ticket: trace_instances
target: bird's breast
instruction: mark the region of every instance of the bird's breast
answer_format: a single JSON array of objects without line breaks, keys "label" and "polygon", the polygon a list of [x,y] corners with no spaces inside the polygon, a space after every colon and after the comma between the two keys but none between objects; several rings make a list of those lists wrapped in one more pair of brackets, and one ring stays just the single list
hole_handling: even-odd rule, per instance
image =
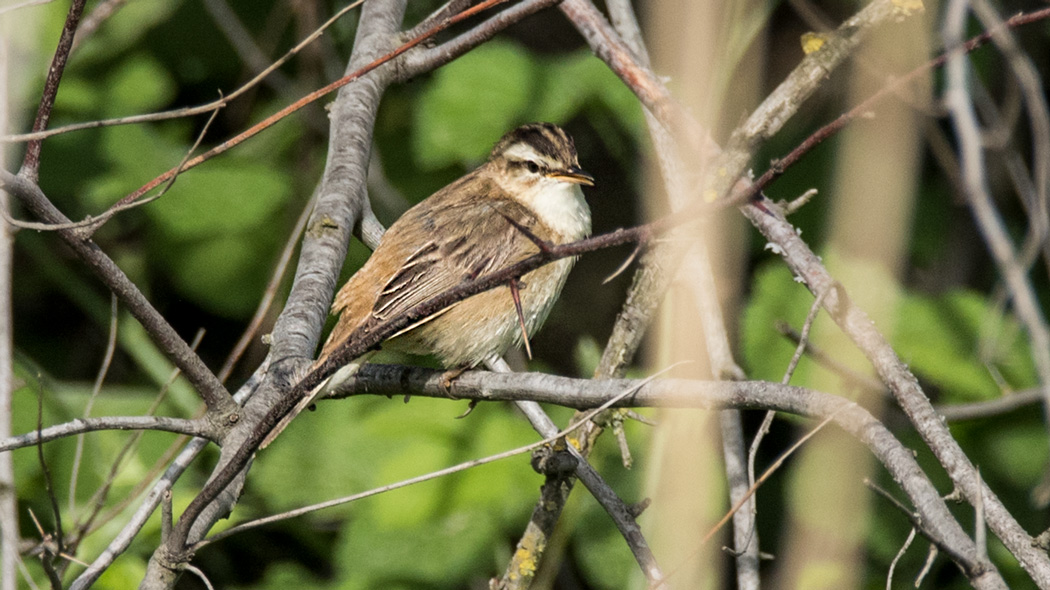
[{"label": "bird's breast", "polygon": [[591,231],[591,214],[579,185],[555,180],[544,180],[519,198],[534,212],[541,221],[559,235],[561,242],[571,242],[587,237]]}]

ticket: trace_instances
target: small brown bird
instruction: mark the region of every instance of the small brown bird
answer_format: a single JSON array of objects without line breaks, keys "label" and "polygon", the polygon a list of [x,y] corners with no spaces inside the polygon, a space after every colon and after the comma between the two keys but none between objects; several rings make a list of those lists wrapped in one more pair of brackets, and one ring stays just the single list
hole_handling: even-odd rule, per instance
[{"label": "small brown bird", "polygon": [[[412,207],[390,227],[367,262],[337,293],[331,311],[340,316],[321,352],[318,365],[369,320],[388,320],[464,281],[491,273],[540,252],[528,234],[554,244],[565,244],[589,236],[592,218],[579,185],[593,185],[593,177],[580,169],[573,141],[563,129],[550,123],[532,123],[508,132],[495,146],[484,164]],[[516,285],[507,285],[474,295],[414,324],[383,343],[382,347],[414,354],[433,354],[447,369],[469,369],[530,339],[545,321],[575,261],[567,257],[526,274]],[[264,446],[321,392],[335,387],[357,372],[369,354],[338,371],[274,429]]]}]

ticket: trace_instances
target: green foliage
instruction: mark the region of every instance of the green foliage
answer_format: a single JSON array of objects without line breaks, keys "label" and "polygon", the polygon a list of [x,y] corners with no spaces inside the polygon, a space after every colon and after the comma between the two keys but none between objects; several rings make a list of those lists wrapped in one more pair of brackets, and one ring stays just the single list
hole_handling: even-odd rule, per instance
[{"label": "green foliage", "polygon": [[1016,321],[1009,317],[999,317],[993,304],[980,294],[967,291],[954,291],[938,297],[910,295],[902,301],[895,345],[899,354],[922,378],[931,381],[945,396],[945,401],[958,402],[998,398],[1003,393],[993,378],[992,370],[1001,374],[1007,385],[1018,389],[1034,385],[1036,381],[1028,344]]},{"label": "green foliage", "polygon": [[527,106],[535,83],[536,67],[526,53],[512,44],[492,42],[476,49],[438,71],[417,104],[415,122],[417,133],[414,138],[413,149],[417,159],[426,168],[436,168],[456,163],[476,161],[487,153],[496,139],[513,126]]},{"label": "green foliage", "polygon": [[[1017,389],[1033,386],[1036,381],[1028,344],[1015,319],[1001,316],[987,298],[971,291],[955,290],[939,296],[931,296],[905,292],[899,297],[893,336],[893,346],[917,376],[935,387],[943,396],[944,401],[957,402],[996,398],[1003,394],[992,373],[1001,375],[1008,386]],[[801,328],[813,298],[809,291],[792,280],[789,271],[780,264],[770,262],[759,269],[755,277],[753,294],[744,312],[742,330],[744,356],[752,378],[779,381],[796,345],[774,331],[776,321],[785,321],[797,330]],[[793,382],[804,383],[812,362],[804,358]],[[823,313],[817,321],[828,321]]]},{"label": "green foliage", "polygon": [[1045,467],[1050,454],[1044,425],[1038,421],[1002,430],[988,440],[987,454],[989,459],[981,463],[982,477],[994,481],[1005,480],[1020,489],[1034,489],[1039,483],[1045,472]]},{"label": "green foliage", "polygon": [[457,164],[474,163],[485,156],[497,138],[515,125],[526,121],[537,120],[565,123],[585,109],[595,107],[608,109],[622,127],[640,138],[644,123],[636,98],[601,61],[588,52],[582,51],[555,59],[535,57],[523,48],[513,43],[496,40],[477,48],[438,71],[421,95],[414,108],[415,128],[412,147],[416,158],[423,167],[431,169]]},{"label": "green foliage", "polygon": [[[533,442],[536,438],[524,421],[500,404],[482,404],[466,419],[454,420],[455,408],[440,400],[414,399],[406,405],[399,401],[362,398],[339,404],[323,403],[320,411],[297,420],[274,446],[264,451],[251,487],[276,508],[291,507],[360,492]],[[459,587],[480,572],[494,573],[505,550],[497,540],[516,533],[523,524],[541,480],[528,466],[525,454],[358,501],[334,512],[349,513],[342,528],[343,542],[336,552],[340,570],[349,575],[340,587],[353,588],[393,587],[394,581],[444,579]]]},{"label": "green foliage", "polygon": [[[776,321],[786,321],[799,330],[812,302],[812,295],[801,285],[794,281],[790,271],[781,264],[767,263],[757,268],[752,283],[752,294],[742,314],[742,339],[743,359],[747,364],[746,369],[750,378],[778,382],[794,353],[795,345],[787,339],[779,336],[775,330]],[[798,373],[804,373],[805,366],[800,365]]]},{"label": "green foliage", "polygon": [[[272,271],[272,261],[324,160],[324,137],[297,115],[222,156],[184,173],[160,199],[114,219],[94,238],[165,313],[187,334],[205,326],[213,368],[243,327]],[[389,182],[413,201],[441,186],[484,158],[498,137],[517,124],[537,119],[587,128],[591,144],[600,143],[629,184],[637,177],[636,155],[645,141],[643,113],[634,96],[589,49],[540,54],[502,37],[477,48],[429,77],[388,91],[376,129],[377,151]],[[419,588],[483,587],[487,576],[500,574],[532,508],[542,479],[521,455],[270,527],[267,532],[333,539],[323,550],[330,574],[317,576],[293,550],[286,561],[257,567],[262,580],[244,587]],[[533,442],[538,437],[507,404],[482,404],[467,419],[455,420],[467,402],[363,398],[318,404],[321,410],[301,416],[275,445],[259,453],[235,514],[215,530],[243,520],[363,491]],[[192,2],[129,2],[74,54],[58,97],[53,124],[143,113],[210,101],[243,81],[242,67]],[[31,330],[42,342],[16,369],[27,385],[16,391],[12,426],[17,433],[35,430],[40,390],[45,426],[82,416],[102,346],[108,322],[109,295],[88,272],[80,272],[53,236],[22,232],[18,237],[16,304],[49,297],[42,309],[63,311],[60,322],[78,322],[66,342],[39,329],[49,311],[15,317],[20,347]],[[895,347],[940,404],[989,399],[1036,383],[1027,337],[1009,313],[1002,317],[980,284],[925,295],[888,281],[879,287],[900,290],[892,333]],[[97,213],[184,158],[205,122],[200,118],[96,129],[48,139],[41,180],[47,193],[72,217]],[[740,332],[749,377],[779,382],[795,346],[772,330],[777,319],[799,328],[814,298],[777,260],[759,265],[751,283]],[[958,426],[952,431],[1014,505],[1024,506],[1050,454],[1038,415],[1005,429]],[[638,572],[622,539],[600,507],[578,490],[561,523],[563,557],[591,588],[620,588]],[[143,329],[121,310],[117,358],[92,415],[143,414],[173,370]],[[637,500],[648,429],[631,422],[625,426],[639,468],[624,471],[610,435],[601,440],[591,459],[623,498]],[[286,96],[263,86],[219,114],[197,154],[287,104]],[[113,459],[132,434],[104,431],[86,436],[74,513],[86,511],[87,493],[103,484]],[[110,508],[152,476],[174,435],[148,432],[112,482]],[[160,535],[159,516],[154,516],[134,546],[103,576],[98,588],[136,587]],[[952,220],[939,201],[925,199],[918,210],[924,229],[912,238],[923,263],[936,261]],[[36,448],[14,452],[21,504],[50,520]],[[597,340],[584,337],[563,342],[563,370],[590,376],[602,356]],[[45,444],[44,455],[55,479],[60,506],[66,506],[75,440]],[[907,529],[901,522],[867,528],[869,557],[881,566],[892,558]],[[775,1],[760,5],[724,48],[729,60],[744,59]],[[216,461],[213,449],[182,477],[175,491],[176,514],[189,502]],[[199,409],[199,399],[183,379],[175,380],[159,414],[190,417]],[[47,374],[83,348],[91,348],[91,372],[70,370],[70,381],[57,381]],[[829,169],[826,153],[815,151],[793,171],[808,187]],[[98,555],[122,523],[110,521],[81,547],[78,557]],[[267,26],[263,6],[238,0],[231,5],[251,26]],[[68,8],[54,2],[35,13],[57,32]],[[250,543],[235,537],[201,552],[239,554]],[[19,41],[11,55],[38,45],[50,52],[53,34]],[[796,374],[795,383],[811,383],[818,369],[807,357]],[[24,64],[40,78],[25,86],[38,93],[46,60]],[[349,42],[352,25],[346,23],[324,39]],[[346,273],[367,256],[355,243]],[[947,202],[949,190],[935,185],[922,190]],[[991,546],[998,563],[1011,563],[1000,545]],[[309,65],[295,63],[281,70],[290,77]],[[566,423],[570,410],[552,409],[558,423]],[[382,204],[395,216],[405,199]],[[838,572],[812,569],[813,581]],[[431,5],[411,2],[421,17]],[[873,270],[854,266],[839,276]],[[186,30],[203,38],[188,45]],[[275,29],[271,46],[286,42]],[[596,214],[622,205],[602,203]],[[330,54],[348,54],[338,44]]]}]

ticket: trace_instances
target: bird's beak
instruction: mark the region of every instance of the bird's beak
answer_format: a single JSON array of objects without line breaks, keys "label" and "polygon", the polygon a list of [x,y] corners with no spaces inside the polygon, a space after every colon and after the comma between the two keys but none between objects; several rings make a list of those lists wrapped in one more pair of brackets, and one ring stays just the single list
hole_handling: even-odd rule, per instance
[{"label": "bird's beak", "polygon": [[560,181],[590,186],[594,186],[594,177],[576,166],[573,166],[565,170],[549,172],[549,177]]}]

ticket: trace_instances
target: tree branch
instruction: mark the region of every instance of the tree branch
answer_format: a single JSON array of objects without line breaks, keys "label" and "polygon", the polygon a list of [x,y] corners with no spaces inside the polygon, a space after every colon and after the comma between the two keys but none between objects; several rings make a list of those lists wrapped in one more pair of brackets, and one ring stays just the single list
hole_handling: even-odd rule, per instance
[{"label": "tree branch", "polygon": [[[70,7],[56,50],[49,69],[32,129],[35,132],[45,130],[48,124],[68,57],[72,48],[74,36],[87,0],[72,0]],[[42,145],[42,138],[28,142],[20,173],[30,181],[35,184],[39,177],[40,156]]]},{"label": "tree branch", "polygon": [[830,275],[817,257],[799,236],[792,225],[777,212],[765,211],[754,206],[741,208],[746,216],[767,239],[778,246],[781,255],[796,277],[800,277],[808,289],[815,294],[830,289],[824,298],[824,307],[841,329],[868,358],[882,381],[889,387],[901,408],[948,473],[954,483],[972,505],[983,499],[990,527],[1019,561],[1032,578],[1042,587],[1050,587],[1050,558],[1032,546],[1032,539],[1010,514],[991,489],[974,481],[975,469],[932,406],[915,378],[873,324],[867,314],[852,304],[843,288]]},{"label": "tree branch", "polygon": [[[167,587],[175,580],[169,568],[188,559],[185,547],[203,537],[217,519],[229,513],[236,499],[236,490],[227,490],[228,485],[244,475],[244,469],[262,438],[260,422],[291,398],[285,390],[292,374],[311,357],[319,339],[351,232],[360,220],[365,201],[364,189],[375,114],[383,91],[394,78],[395,66],[388,58],[384,64],[341,89],[331,110],[332,130],[326,167],[318,193],[318,203],[308,224],[292,289],[286,305],[274,327],[270,369],[263,384],[243,409],[248,420],[234,428],[224,440],[223,452],[210,480],[179,518],[171,536],[154,554],[145,584]],[[353,53],[347,68],[350,73],[357,72],[381,59],[397,47],[397,33],[404,9],[404,0],[368,2],[364,6]]]},{"label": "tree branch", "polygon": [[879,421],[859,405],[840,397],[803,388],[764,382],[713,382],[667,379],[644,381],[618,379],[606,380],[575,379],[535,373],[504,374],[473,371],[465,373],[452,383],[450,392],[444,389],[440,371],[411,367],[368,364],[336,392],[334,396],[362,395],[447,397],[483,401],[531,401],[556,404],[578,409],[598,407],[626,390],[637,388],[636,392],[616,403],[614,407],[635,407],[639,406],[712,410],[725,409],[767,409],[820,419],[832,416],[835,423],[868,447],[903,489],[930,528],[927,532],[957,552],[952,558],[962,560],[961,566],[977,587],[1006,588],[992,564],[973,561],[975,550],[973,542],[950,513],[940,496],[916,462],[913,453],[902,445]]},{"label": "tree branch", "polygon": [[[63,240],[118,298],[147,331],[151,338],[172,362],[179,368],[205,401],[210,411],[208,419],[213,421],[214,428],[222,428],[237,420],[238,409],[227,391],[200,358],[117,265],[91,239],[82,239],[75,230],[61,230],[57,232]],[[40,219],[53,224],[63,224],[71,221],[55,207],[35,182],[0,169],[0,186],[16,197]]]},{"label": "tree branch", "polygon": [[210,423],[203,419],[186,419],[151,416],[108,416],[73,420],[68,422],[48,427],[39,432],[35,430],[19,436],[11,436],[0,439],[0,453],[16,449],[32,446],[42,442],[48,442],[83,433],[107,430],[156,430],[202,437],[213,441],[217,439],[217,435]]}]

